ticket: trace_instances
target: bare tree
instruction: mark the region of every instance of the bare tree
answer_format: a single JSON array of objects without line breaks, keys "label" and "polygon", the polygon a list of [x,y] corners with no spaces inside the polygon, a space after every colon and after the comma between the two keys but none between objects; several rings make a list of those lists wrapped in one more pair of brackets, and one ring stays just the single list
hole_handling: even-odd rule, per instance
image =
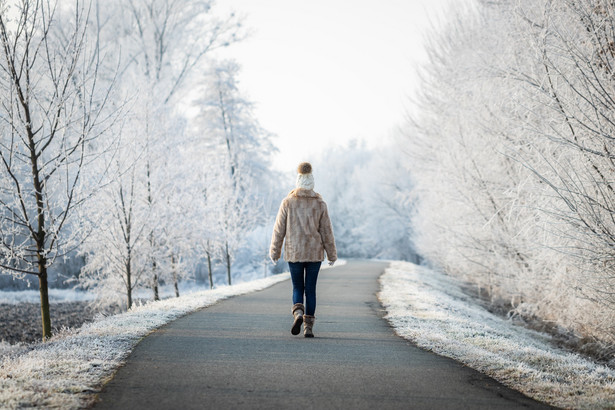
[{"label": "bare tree", "polygon": [[210,159],[214,165],[211,169],[215,177],[209,190],[207,200],[217,208],[212,223],[216,227],[210,230],[217,232],[216,238],[220,258],[226,266],[228,284],[232,284],[232,266],[234,255],[246,234],[257,225],[258,217],[264,205],[256,190],[260,179],[264,180],[268,172],[265,168],[266,160],[274,150],[270,140],[270,134],[263,129],[254,116],[252,104],[242,96],[237,84],[238,65],[231,60],[215,64],[206,75],[201,97],[196,102],[201,107],[200,120],[202,133],[208,137],[204,144],[211,152]]},{"label": "bare tree", "polygon": [[143,286],[147,263],[145,259],[147,239],[145,233],[148,215],[143,212],[144,207],[134,202],[143,197],[144,186],[137,178],[141,170],[136,167],[140,164],[131,156],[139,149],[124,143],[122,153],[116,157],[112,167],[113,171],[112,179],[96,197],[89,202],[89,208],[83,218],[84,222],[88,227],[88,234],[80,249],[87,261],[80,275],[80,282],[83,287],[94,290],[99,296],[100,303],[107,305],[114,303],[129,309],[133,306],[133,291]]},{"label": "bare tree", "polygon": [[102,89],[97,80],[99,62],[98,49],[87,41],[87,23],[91,4],[78,2],[70,16],[61,14],[56,1],[22,0],[13,3],[11,8],[7,1],[0,1],[0,157],[2,171],[0,178],[0,268],[17,275],[38,275],[41,300],[43,339],[51,337],[47,275],[49,266],[69,250],[78,230],[76,225],[67,230],[76,208],[91,194],[91,190],[82,184],[88,165],[101,145],[97,140],[105,130],[101,125],[106,118],[104,112],[110,89]]}]

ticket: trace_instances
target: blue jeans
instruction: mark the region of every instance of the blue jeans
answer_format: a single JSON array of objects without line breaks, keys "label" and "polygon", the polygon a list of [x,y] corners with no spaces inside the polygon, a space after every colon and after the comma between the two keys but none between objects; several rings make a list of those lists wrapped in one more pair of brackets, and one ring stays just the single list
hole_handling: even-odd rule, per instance
[{"label": "blue jeans", "polygon": [[316,286],[319,270],[321,266],[321,262],[289,262],[289,266],[293,287],[293,304],[299,303],[303,303],[303,296],[305,292],[306,303],[305,304],[306,310],[305,314],[312,316],[314,315],[316,306]]}]

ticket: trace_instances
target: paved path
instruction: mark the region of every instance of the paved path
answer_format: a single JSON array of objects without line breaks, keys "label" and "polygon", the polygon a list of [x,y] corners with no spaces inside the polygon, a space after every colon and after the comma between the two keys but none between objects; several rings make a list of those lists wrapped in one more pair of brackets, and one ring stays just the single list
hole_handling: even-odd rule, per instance
[{"label": "paved path", "polygon": [[385,263],[352,261],[345,265],[321,272],[318,283],[318,302],[314,340],[290,334],[291,283],[286,281],[265,290],[227,300],[174,321],[142,340],[112,381],[102,391],[97,409],[264,409],[293,408],[300,409],[401,409],[428,408],[438,409],[523,408],[539,408],[543,406],[454,361],[422,350],[394,334],[386,321],[376,296],[378,285],[377,279],[385,267]]}]

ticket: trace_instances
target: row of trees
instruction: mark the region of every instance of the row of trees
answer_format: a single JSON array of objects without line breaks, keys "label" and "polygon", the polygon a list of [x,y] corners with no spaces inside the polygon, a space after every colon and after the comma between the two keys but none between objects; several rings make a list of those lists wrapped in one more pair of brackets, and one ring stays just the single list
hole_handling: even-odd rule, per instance
[{"label": "row of trees", "polygon": [[[158,300],[160,282],[174,283],[178,295],[178,281],[202,261],[208,262],[210,287],[214,285],[213,270],[217,261],[224,263],[230,285],[235,254],[244,246],[243,238],[267,222],[273,174],[268,168],[268,157],[273,151],[270,135],[260,127],[236,82],[238,66],[231,61],[216,61],[214,52],[243,38],[241,20],[233,14],[221,19],[212,14],[212,1],[168,0],[101,0],[62,2],[46,0],[0,0],[0,208],[0,268],[17,276],[36,275],[39,279],[44,339],[51,335],[47,282],[48,270],[57,259],[84,255],[86,261],[80,277],[81,285],[98,291],[108,302],[114,299],[129,309],[136,289],[147,287]],[[248,252],[243,263],[265,260],[266,250]]]},{"label": "row of trees", "polygon": [[403,146],[409,151],[418,200],[414,223],[417,250],[432,263],[447,271],[472,281],[496,301],[511,303],[514,314],[539,318],[596,341],[614,343],[615,323],[612,313],[615,302],[615,189],[615,100],[615,4],[609,0],[510,0],[494,2],[481,0],[458,12],[446,29],[432,38],[430,60],[423,73],[424,86],[418,101],[418,112],[405,128]]}]

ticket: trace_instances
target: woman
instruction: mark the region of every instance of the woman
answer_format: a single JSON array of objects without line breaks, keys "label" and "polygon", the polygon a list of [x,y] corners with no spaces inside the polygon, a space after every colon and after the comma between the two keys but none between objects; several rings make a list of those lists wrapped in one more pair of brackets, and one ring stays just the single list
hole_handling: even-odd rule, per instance
[{"label": "woman", "polygon": [[[302,323],[304,323],[304,337],[314,337],[313,332],[314,316],[316,305],[316,284],[321,263],[324,259],[325,250],[330,265],[334,264],[337,259],[335,242],[331,223],[328,213],[326,204],[320,195],[314,191],[314,181],[311,164],[304,162],[299,165],[296,186],[281,203],[274,227],[270,250],[270,257],[276,263],[279,259],[283,242],[286,237],[284,258],[289,264],[293,287],[293,305],[291,311],[294,319],[291,331],[293,335],[299,334]],[[306,302],[304,307],[304,292]]]}]

